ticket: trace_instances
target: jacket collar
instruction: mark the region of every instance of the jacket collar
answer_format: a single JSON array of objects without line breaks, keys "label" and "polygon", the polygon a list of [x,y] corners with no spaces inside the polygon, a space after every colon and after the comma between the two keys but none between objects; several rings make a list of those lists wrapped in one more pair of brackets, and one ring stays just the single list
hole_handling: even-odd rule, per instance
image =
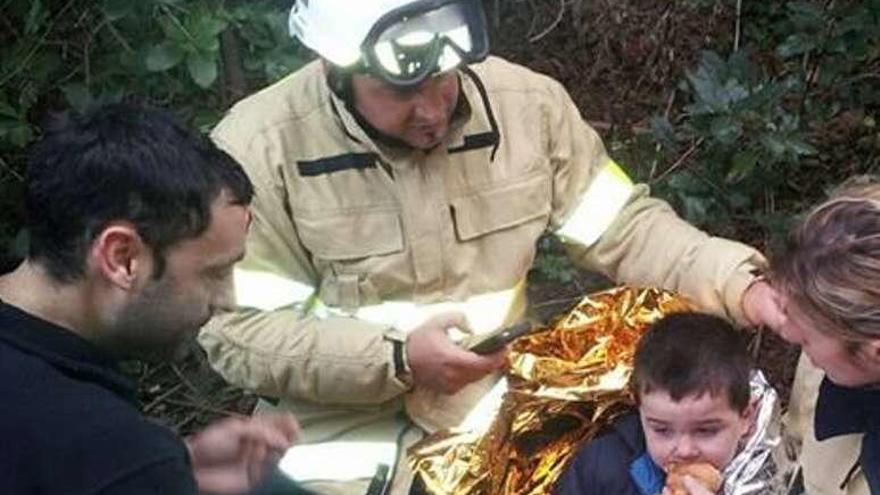
[{"label": "jacket collar", "polygon": [[[821,441],[832,437],[849,434],[864,433],[861,448],[859,462],[869,485],[871,493],[880,493],[880,390],[863,388],[848,388],[835,385],[826,376],[821,385],[817,401],[814,427],[816,439]],[[849,480],[848,476],[844,484]]]},{"label": "jacket collar", "polygon": [[44,320],[0,300],[0,341],[45,361],[64,374],[80,381],[92,382],[115,393],[136,407],[138,406],[136,387],[132,381],[122,374],[116,360],[92,344],[73,332]]},{"label": "jacket collar", "polygon": [[[493,160],[501,138],[500,133],[486,88],[479,75],[470,68],[465,66],[459,69],[459,100],[453,115],[448,136],[442,146],[450,153],[457,153],[491,146]],[[413,155],[419,155],[425,153],[393,142],[393,139],[383,139],[374,137],[375,131],[368,130],[369,126],[348,103],[331,90],[325,81],[324,87],[329,99],[331,108],[347,138],[357,145],[363,147],[364,151],[377,154],[391,164],[398,163]]]},{"label": "jacket collar", "polygon": [[646,449],[644,434],[637,411],[626,415],[613,423],[613,429],[618,436],[625,444],[630,451],[635,455],[639,454]]},{"label": "jacket collar", "polygon": [[630,476],[641,495],[656,495],[662,492],[665,485],[666,477],[665,473],[653,460],[647,452],[645,452],[630,464]]},{"label": "jacket collar", "polygon": [[630,478],[641,495],[655,495],[661,492],[665,484],[665,472],[655,463],[646,450],[646,445],[643,431],[638,413],[634,413],[626,416],[614,423],[613,427],[615,432],[633,454],[634,459],[630,463],[629,468]]},{"label": "jacket collar", "polygon": [[872,431],[880,431],[880,390],[861,388],[849,388],[836,385],[826,378],[822,381],[817,401],[815,417],[815,433],[818,441],[837,436]]}]

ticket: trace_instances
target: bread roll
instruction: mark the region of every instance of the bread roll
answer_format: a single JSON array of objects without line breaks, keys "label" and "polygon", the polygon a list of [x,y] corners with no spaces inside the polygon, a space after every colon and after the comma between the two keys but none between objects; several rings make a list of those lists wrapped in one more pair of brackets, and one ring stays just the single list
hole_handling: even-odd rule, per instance
[{"label": "bread roll", "polygon": [[685,476],[690,476],[705,487],[712,493],[717,493],[721,488],[723,481],[720,473],[712,464],[705,462],[697,462],[693,463],[670,463],[666,468],[667,473],[666,486],[670,491],[672,495],[691,495],[686,488],[683,483]]}]

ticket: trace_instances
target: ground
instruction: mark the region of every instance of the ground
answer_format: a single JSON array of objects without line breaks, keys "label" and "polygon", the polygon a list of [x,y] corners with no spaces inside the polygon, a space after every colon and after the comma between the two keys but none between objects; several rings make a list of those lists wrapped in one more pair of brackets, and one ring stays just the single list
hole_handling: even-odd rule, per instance
[{"label": "ground", "polygon": [[[504,1],[487,1],[494,53],[549,75],[563,83],[587,120],[597,129],[614,153],[614,144],[647,131],[647,120],[654,115],[680,111],[676,88],[686,69],[694,66],[702,49],[711,47],[722,50],[732,45],[735,17],[728,7],[689,7],[690,2],[663,2],[632,0]],[[231,414],[247,414],[255,402],[255,397],[228,386],[207,365],[200,352],[196,352],[179,364],[156,366],[132,365],[132,371],[138,378],[145,412],[186,434],[217,418]],[[529,288],[532,313],[546,321],[570,307],[583,295],[603,283],[595,274],[579,272],[566,283],[534,276]],[[759,365],[766,371],[782,397],[787,397],[798,352],[769,332],[755,333],[754,348]],[[761,240],[745,239],[758,244]]]}]

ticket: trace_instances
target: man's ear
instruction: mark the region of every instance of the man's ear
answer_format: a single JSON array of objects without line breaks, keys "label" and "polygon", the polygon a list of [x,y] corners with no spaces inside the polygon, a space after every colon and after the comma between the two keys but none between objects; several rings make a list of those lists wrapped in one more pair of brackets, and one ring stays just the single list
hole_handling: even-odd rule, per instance
[{"label": "man's ear", "polygon": [[92,243],[90,254],[90,263],[99,274],[110,283],[124,290],[130,290],[136,287],[138,280],[149,275],[152,267],[150,252],[134,225],[128,222],[114,222],[107,225],[98,235]]}]

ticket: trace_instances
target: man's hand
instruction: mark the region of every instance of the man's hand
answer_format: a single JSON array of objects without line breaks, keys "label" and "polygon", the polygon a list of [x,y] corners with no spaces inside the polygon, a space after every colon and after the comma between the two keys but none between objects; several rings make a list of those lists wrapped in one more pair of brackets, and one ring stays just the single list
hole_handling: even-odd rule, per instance
[{"label": "man's hand", "polygon": [[752,283],[743,295],[742,302],[742,307],[746,317],[752,325],[758,326],[765,325],[778,334],[783,335],[783,328],[786,322],[786,317],[780,294],[768,281],[761,279]]},{"label": "man's hand", "polygon": [[299,425],[291,414],[267,414],[244,418],[227,418],[209,426],[204,430],[189,437],[185,440],[190,452],[194,474],[200,493],[215,494],[241,494],[255,487],[274,466],[286,449],[290,447],[299,434]]},{"label": "man's hand", "polygon": [[460,313],[445,313],[431,318],[410,333],[406,342],[407,358],[415,386],[447,394],[452,394],[469,384],[504,366],[506,362],[507,349],[503,349],[495,353],[483,356],[470,352],[456,344],[448,337],[447,330],[453,328],[469,332],[465,316]]}]

